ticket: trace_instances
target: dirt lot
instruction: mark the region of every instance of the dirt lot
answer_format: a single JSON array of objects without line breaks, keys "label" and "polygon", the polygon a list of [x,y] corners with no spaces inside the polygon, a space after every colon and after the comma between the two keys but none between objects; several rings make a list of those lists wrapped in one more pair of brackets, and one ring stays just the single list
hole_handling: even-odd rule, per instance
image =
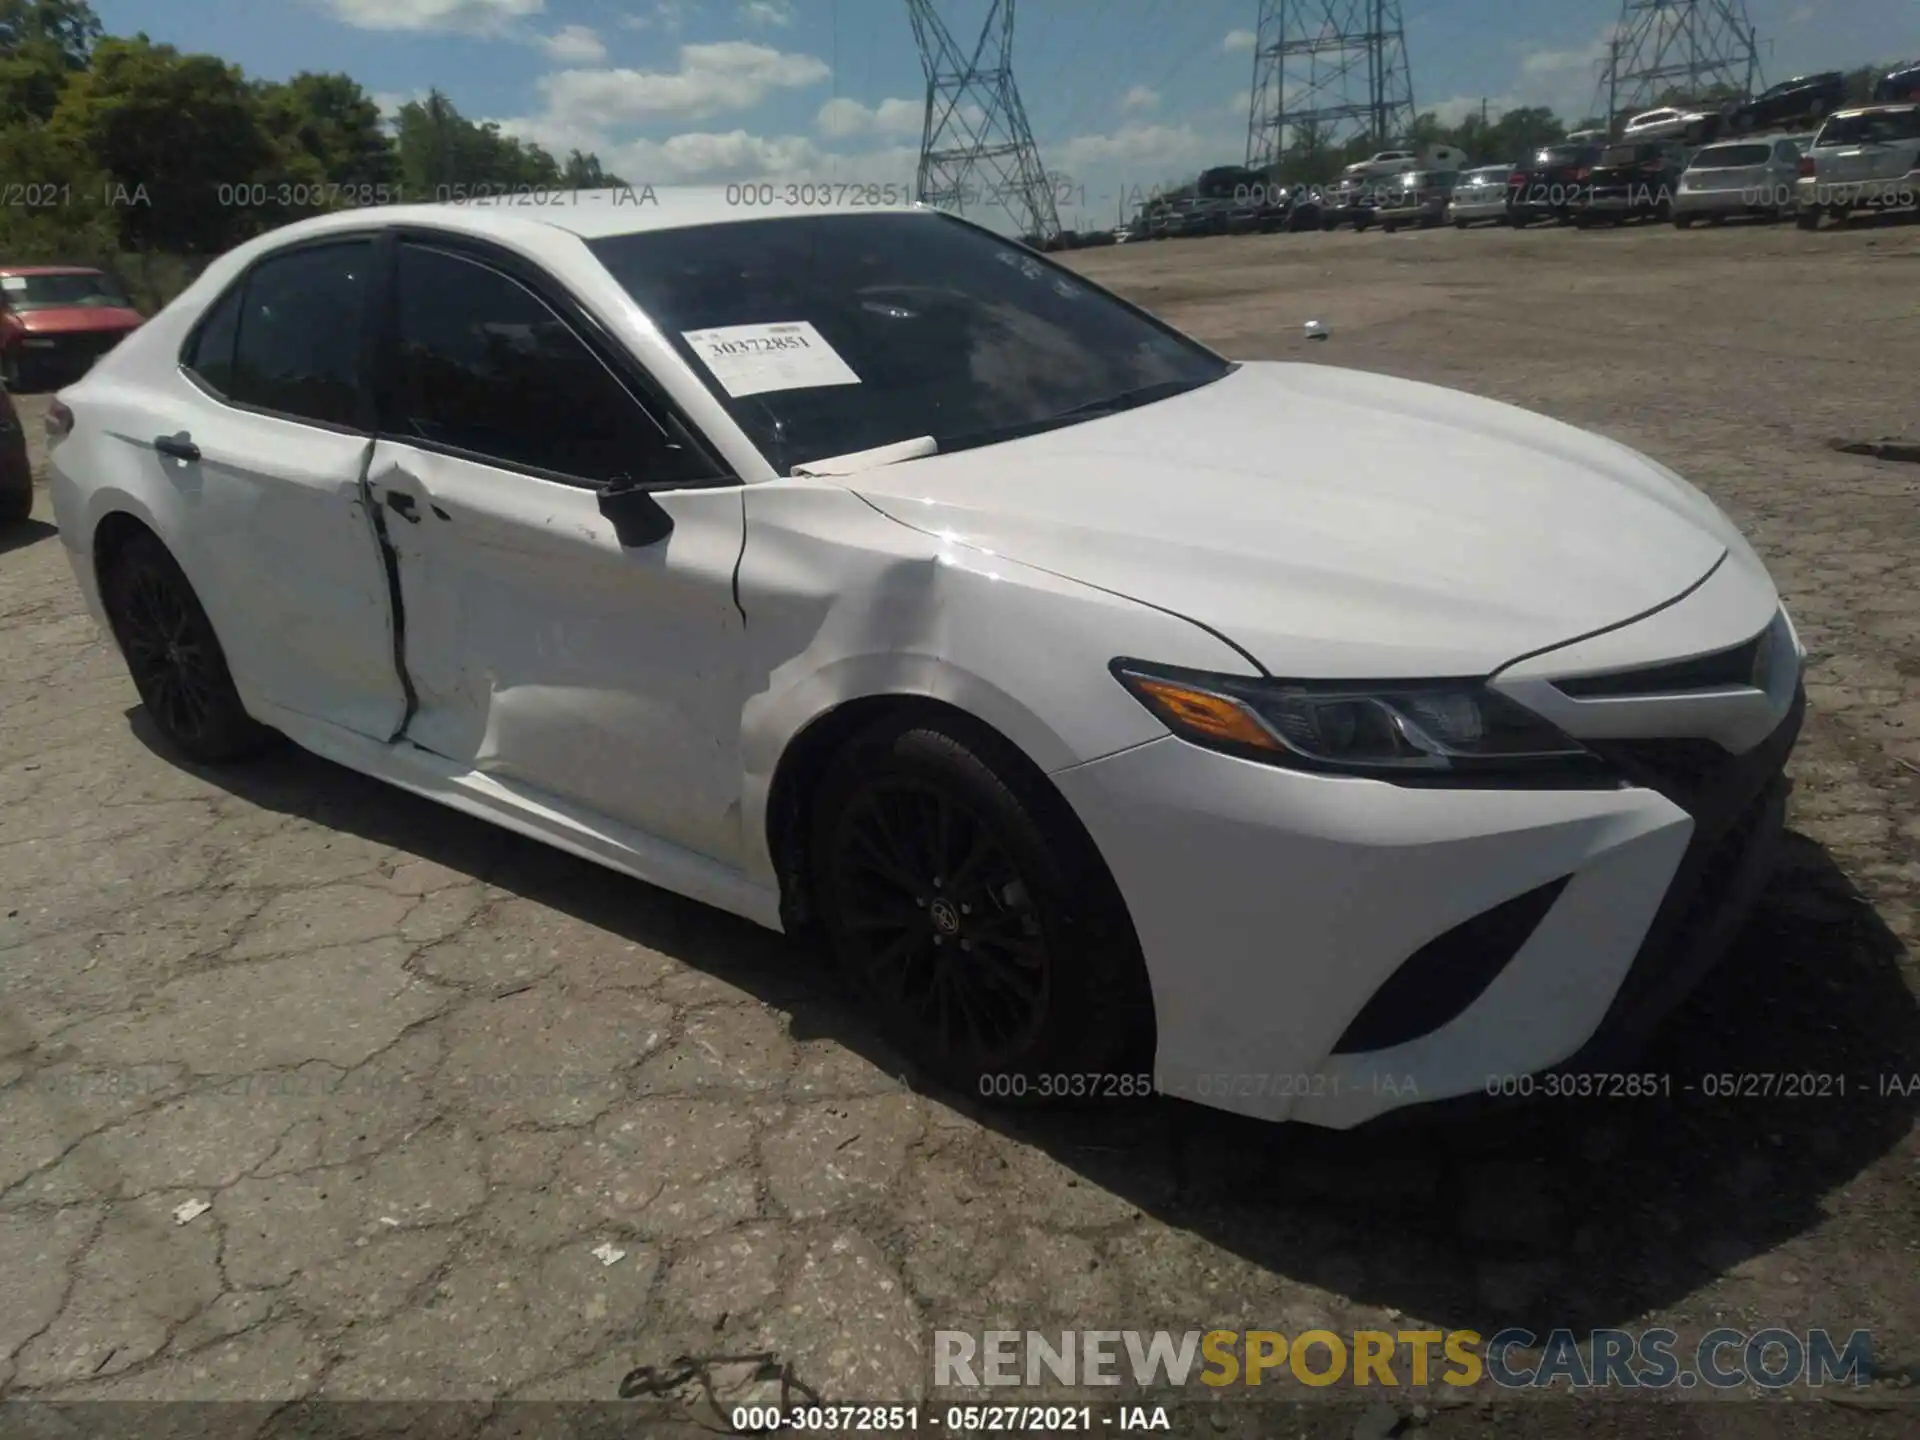
[{"label": "dirt lot", "polygon": [[[1915,908],[1920,901],[1920,467],[1835,452],[1832,439],[1920,438],[1920,225],[1804,235],[1790,229],[1277,236],[1141,245],[1079,257],[1089,271],[1235,355],[1340,363],[1459,386],[1607,432],[1688,474],[1745,525],[1787,595],[1813,656],[1788,856],[1718,985],[1675,1017],[1652,1058],[1683,1093],[1459,1130],[1344,1138],[1255,1127],[1167,1101],[1108,1117],[1007,1118],[914,1090],[837,995],[771,936],[292,752],[237,771],[200,774],[157,753],[117,656],[84,619],[50,525],[0,543],[0,1393],[132,1399],[612,1397],[625,1371],[681,1354],[775,1350],[831,1400],[921,1393],[932,1329],[1447,1327],[1871,1328],[1883,1383],[1848,1402],[1663,1405],[1674,1434],[1778,1432],[1892,1437],[1920,1423],[1920,1094]],[[1436,1434],[1655,1434],[1646,1400],[1580,1417],[1551,1400],[1496,1410],[1438,1395],[1415,1421]],[[1681,1087],[1729,1071],[1844,1075],[1845,1097],[1714,1099]],[[1334,1435],[1393,1422],[1316,1403],[1285,1431]],[[1297,332],[1312,317],[1334,334],[1310,347]]]}]

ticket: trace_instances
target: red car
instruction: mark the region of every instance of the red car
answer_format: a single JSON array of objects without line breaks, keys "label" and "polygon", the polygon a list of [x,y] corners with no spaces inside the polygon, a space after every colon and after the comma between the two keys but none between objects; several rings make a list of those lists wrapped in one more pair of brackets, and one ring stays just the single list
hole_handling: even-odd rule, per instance
[{"label": "red car", "polygon": [[76,377],[144,320],[117,281],[98,269],[72,266],[0,266],[0,377],[10,390],[52,388]]}]

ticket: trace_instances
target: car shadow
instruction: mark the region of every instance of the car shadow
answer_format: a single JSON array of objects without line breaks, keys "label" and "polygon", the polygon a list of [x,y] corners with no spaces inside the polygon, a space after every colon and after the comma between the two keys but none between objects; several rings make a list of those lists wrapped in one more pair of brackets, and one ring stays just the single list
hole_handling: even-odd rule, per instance
[{"label": "car shadow", "polygon": [[[1285,1279],[1444,1326],[1485,1328],[1489,1317],[1538,1329],[1617,1325],[1673,1302],[1821,1223],[1821,1201],[1897,1146],[1913,1126],[1920,1069],[1920,1011],[1899,970],[1904,948],[1821,845],[1790,831],[1766,896],[1714,979],[1666,1023],[1639,1070],[1668,1077],[1662,1094],[1616,1100],[1552,1100],[1463,1122],[1417,1119],[1341,1133],[1255,1122],[1168,1098],[1104,1110],[999,1112],[947,1091],[926,1093],[1151,1215]],[[284,746],[247,765],[195,772],[246,801],[406,851],[543,904],[678,960],[789,1012],[795,1039],[832,1039],[914,1086],[913,1067],[876,1037],[821,963],[779,936]],[[128,713],[136,734],[168,763],[179,765],[138,707]]]},{"label": "car shadow", "polygon": [[57,527],[48,522],[30,518],[0,530],[0,554],[4,554],[33,545],[56,536],[58,532]]}]

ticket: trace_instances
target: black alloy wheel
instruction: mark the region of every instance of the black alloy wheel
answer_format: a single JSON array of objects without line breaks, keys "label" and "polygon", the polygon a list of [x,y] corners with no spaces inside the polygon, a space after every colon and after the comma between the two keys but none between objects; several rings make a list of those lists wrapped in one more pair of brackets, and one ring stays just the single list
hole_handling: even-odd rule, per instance
[{"label": "black alloy wheel", "polygon": [[1051,991],[1051,961],[1047,937],[1026,878],[988,826],[950,794],[919,780],[892,777],[861,787],[841,814],[836,836],[834,908],[847,943],[842,954],[853,972],[887,1008],[914,1027],[931,1050],[984,1071],[1003,1065],[1029,1049],[1043,1024]]},{"label": "black alloy wheel", "polygon": [[102,581],[104,607],[136,688],[153,722],[176,748],[193,761],[216,764],[255,752],[272,733],[246,715],[214,629],[177,562],[154,535],[142,534],[128,539],[111,558]]},{"label": "black alloy wheel", "polygon": [[[998,737],[959,716],[890,721],[853,741],[830,767],[814,803],[807,858],[813,894],[827,942],[850,986],[902,1053],[942,1082],[980,1098],[1009,1101],[1144,1098],[1151,1057],[1152,1005],[1143,961],[1123,904],[1091,841],[1056,792]],[[1046,1093],[1031,1077],[1068,1075],[1117,1077],[1074,1094]]]}]

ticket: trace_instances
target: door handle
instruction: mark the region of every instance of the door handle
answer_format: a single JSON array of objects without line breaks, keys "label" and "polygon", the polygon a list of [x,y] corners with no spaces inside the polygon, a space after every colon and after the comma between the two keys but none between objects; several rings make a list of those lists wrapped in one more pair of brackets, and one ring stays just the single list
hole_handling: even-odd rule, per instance
[{"label": "door handle", "polygon": [[419,523],[420,518],[415,497],[404,492],[388,491],[385,497],[385,504],[396,513],[411,523]]},{"label": "door handle", "polygon": [[156,436],[152,443],[156,452],[185,462],[198,462],[202,456],[198,446],[191,440],[186,432],[181,432],[175,436]]}]

